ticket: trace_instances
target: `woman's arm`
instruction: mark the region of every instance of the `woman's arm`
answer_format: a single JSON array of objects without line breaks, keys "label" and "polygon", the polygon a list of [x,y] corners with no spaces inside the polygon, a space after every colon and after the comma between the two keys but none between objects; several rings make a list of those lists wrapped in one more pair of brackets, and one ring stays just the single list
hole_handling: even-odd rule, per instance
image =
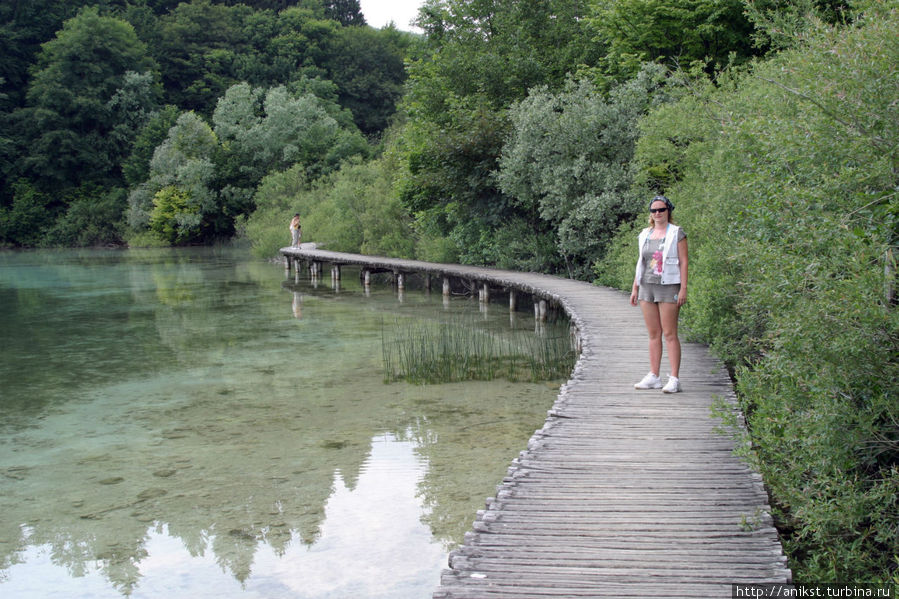
[{"label": "woman's arm", "polygon": [[678,255],[680,275],[680,289],[677,300],[678,306],[682,306],[685,302],[687,297],[688,267],[688,250],[687,239],[683,238],[678,243]]}]

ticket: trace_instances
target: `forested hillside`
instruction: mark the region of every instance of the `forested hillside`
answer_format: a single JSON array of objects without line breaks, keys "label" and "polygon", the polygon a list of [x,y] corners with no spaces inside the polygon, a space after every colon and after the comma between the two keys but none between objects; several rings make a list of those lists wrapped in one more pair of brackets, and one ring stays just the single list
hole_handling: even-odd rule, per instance
[{"label": "forested hillside", "polygon": [[420,36],[366,26],[355,0],[280,2],[39,1],[0,5],[0,43],[4,55],[0,104],[0,244],[11,246],[208,243],[234,237],[247,239],[258,256],[272,256],[288,242],[287,223],[294,211],[302,214],[304,238],[331,249],[550,272],[630,289],[636,257],[635,239],[654,193],[669,195],[690,242],[690,295],[682,316],[691,337],[709,344],[732,368],[749,428],[747,455],[764,474],[796,580],[814,582],[899,582],[899,321],[896,314],[899,213],[899,0],[427,0],[419,14]]},{"label": "forested hillside", "polygon": [[351,157],[370,158],[376,140],[390,123],[407,76],[403,64],[417,39],[395,29],[376,30],[366,26],[357,0],[226,2],[38,0],[0,4],[0,42],[3,58],[0,74],[0,166],[3,182],[0,191],[0,244],[15,246],[139,243],[198,243],[232,237],[236,220],[253,212],[255,189],[264,175],[300,163],[310,179],[327,174]]}]

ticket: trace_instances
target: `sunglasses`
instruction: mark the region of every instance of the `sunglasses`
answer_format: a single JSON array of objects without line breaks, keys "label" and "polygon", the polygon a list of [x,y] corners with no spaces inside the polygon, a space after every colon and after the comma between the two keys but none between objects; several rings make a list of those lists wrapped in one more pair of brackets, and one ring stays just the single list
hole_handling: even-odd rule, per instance
[{"label": "sunglasses", "polygon": [[662,207],[664,208],[651,208],[650,211],[652,213],[660,213],[665,212],[669,209],[666,207]]}]

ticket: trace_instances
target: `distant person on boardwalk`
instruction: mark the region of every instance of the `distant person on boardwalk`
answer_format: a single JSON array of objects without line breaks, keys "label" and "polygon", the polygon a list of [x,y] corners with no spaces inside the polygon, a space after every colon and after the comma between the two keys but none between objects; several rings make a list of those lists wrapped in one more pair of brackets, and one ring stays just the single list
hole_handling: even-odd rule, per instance
[{"label": "distant person on boardwalk", "polygon": [[292,243],[292,247],[299,247],[300,243],[301,232],[300,217],[299,213],[296,213],[290,222],[290,228]]},{"label": "distant person on boardwalk", "polygon": [[[666,393],[675,393],[681,391],[679,372],[681,357],[681,348],[678,336],[678,323],[679,309],[687,299],[688,254],[686,234],[670,220],[674,206],[666,196],[657,195],[650,202],[650,225],[639,234],[638,241],[639,252],[630,301],[633,306],[640,305],[649,336],[649,352],[650,372],[634,386],[638,389],[661,389]],[[667,383],[663,386],[659,375],[664,336],[670,366],[670,373]]]}]

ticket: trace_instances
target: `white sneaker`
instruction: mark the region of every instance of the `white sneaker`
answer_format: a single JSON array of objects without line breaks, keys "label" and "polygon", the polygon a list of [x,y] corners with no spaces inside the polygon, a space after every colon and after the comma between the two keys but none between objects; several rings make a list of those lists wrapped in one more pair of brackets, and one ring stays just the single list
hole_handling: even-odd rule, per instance
[{"label": "white sneaker", "polygon": [[681,391],[678,377],[669,376],[668,381],[662,389],[663,393],[676,393]]},{"label": "white sneaker", "polygon": [[637,389],[658,389],[662,387],[662,383],[659,376],[651,372],[644,376],[642,380],[633,386]]}]

